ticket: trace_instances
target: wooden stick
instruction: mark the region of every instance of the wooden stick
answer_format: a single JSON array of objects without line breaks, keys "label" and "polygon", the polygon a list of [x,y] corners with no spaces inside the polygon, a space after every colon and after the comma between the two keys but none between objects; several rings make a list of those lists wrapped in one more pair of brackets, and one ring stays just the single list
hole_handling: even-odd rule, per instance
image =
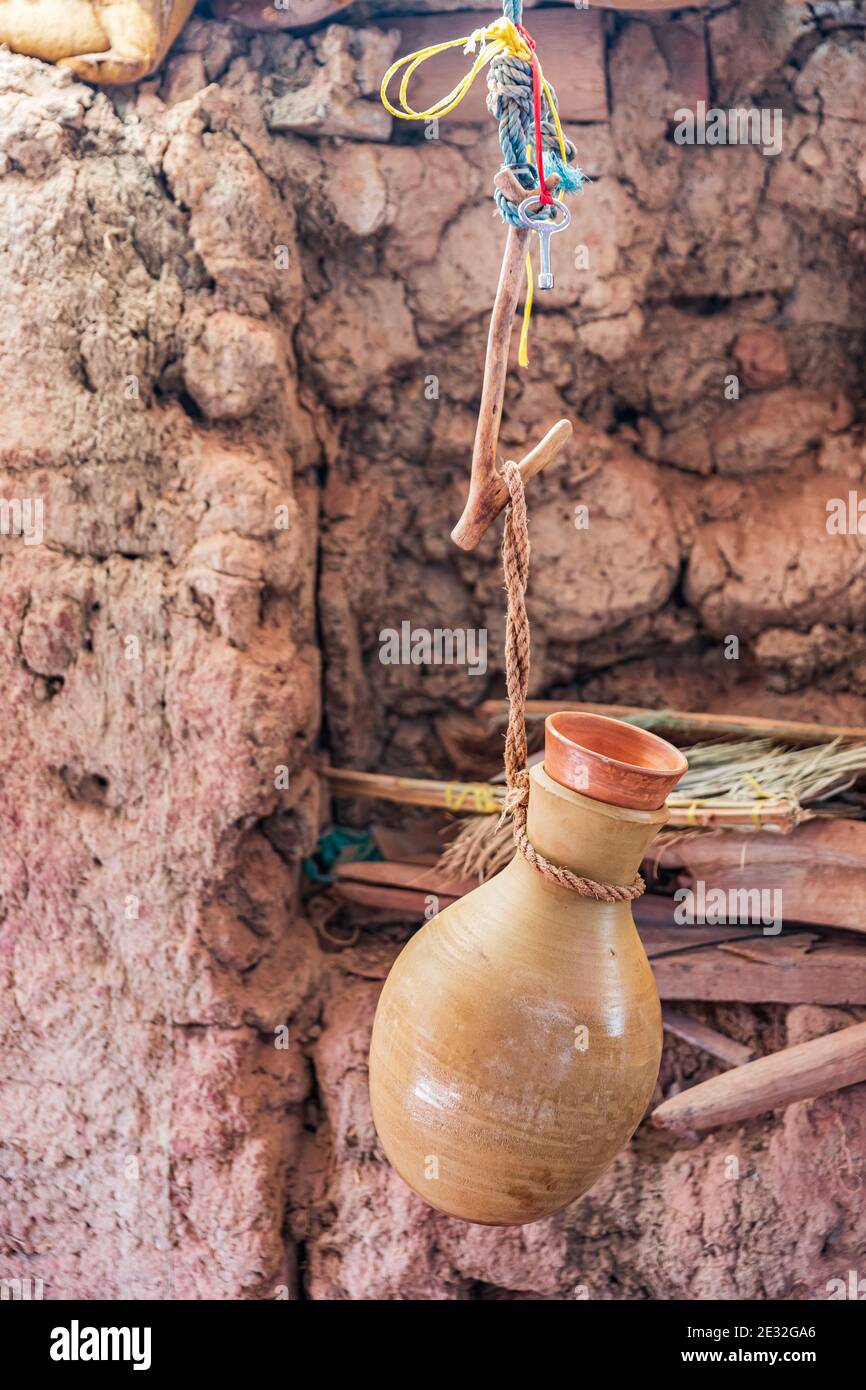
[{"label": "wooden stick", "polygon": [[[499,475],[497,465],[498,445],[508,366],[509,349],[514,315],[518,300],[529,232],[527,228],[509,226],[489,330],[480,407],[473,452],[469,495],[462,515],[451,534],[455,544],[466,550],[473,549],[509,499],[507,487]],[[561,419],[519,464],[525,482],[554,458],[572,433],[571,421]]]},{"label": "wooden stick", "polygon": [[665,1031],[683,1040],[732,1067],[738,1067],[750,1061],[753,1055],[750,1049],[701,1022],[677,1010],[665,1006],[662,1010],[662,1020]]},{"label": "wooden stick", "polygon": [[[708,737],[736,735],[774,739],[778,741],[807,745],[822,743],[837,738],[847,741],[866,741],[866,727],[826,725],[788,721],[781,721],[749,716],[705,714],[676,710],[653,710],[641,707],[562,701],[528,700],[526,707],[526,719],[540,719],[559,711],[575,711],[595,713],[622,719],[636,717],[658,721],[653,727],[687,735],[698,734]],[[503,722],[507,716],[507,702],[498,700],[483,701],[478,708],[483,717]]]},{"label": "wooden stick", "polygon": [[[397,920],[423,919],[429,908],[430,891],[418,889],[404,889],[396,886],[375,884],[340,878],[333,886],[332,892],[339,899],[379,911],[402,914]],[[435,894],[440,911],[458,900],[448,895]]]},{"label": "wooden stick", "polygon": [[698,1130],[737,1122],[845,1087],[866,1081],[866,1022],[753,1061],[694,1087],[663,1103],[652,1113],[651,1120],[656,1127],[673,1131]]},{"label": "wooden stick", "polygon": [[477,880],[469,878],[455,878],[444,873],[435,866],[401,861],[357,861],[337,866],[334,877],[340,882],[351,882],[431,893],[455,899],[468,893],[478,886]]},{"label": "wooden stick", "polygon": [[[573,426],[568,419],[560,419],[551,428],[538,444],[522,459],[518,465],[524,484],[538,474],[557,455],[573,433]],[[509,499],[505,485],[501,480],[498,484],[499,490],[505,494],[504,506]]]}]

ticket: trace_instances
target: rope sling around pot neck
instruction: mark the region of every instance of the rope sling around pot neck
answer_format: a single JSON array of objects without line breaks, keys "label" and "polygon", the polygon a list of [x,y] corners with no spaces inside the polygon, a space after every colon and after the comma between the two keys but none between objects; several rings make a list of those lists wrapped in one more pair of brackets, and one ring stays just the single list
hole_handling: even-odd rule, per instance
[{"label": "rope sling around pot neck", "polygon": [[527,830],[529,783],[525,713],[530,665],[530,631],[525,599],[529,573],[530,550],[527,511],[523,481],[517,463],[507,461],[502,472],[512,501],[506,510],[501,552],[507,597],[506,637],[505,642],[506,682],[509,710],[504,757],[507,791],[500,824],[511,815],[516,846],[523,858],[548,880],[583,896],[608,903],[636,900],[645,892],[645,882],[639,873],[630,886],[598,882],[551,863],[530,842]]}]

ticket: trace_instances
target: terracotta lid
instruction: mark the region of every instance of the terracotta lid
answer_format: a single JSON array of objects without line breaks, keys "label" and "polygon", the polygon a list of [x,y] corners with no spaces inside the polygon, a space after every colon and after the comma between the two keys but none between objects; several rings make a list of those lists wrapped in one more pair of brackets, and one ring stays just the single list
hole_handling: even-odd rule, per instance
[{"label": "terracotta lid", "polygon": [[570,789],[602,802],[631,809],[652,810],[660,808],[689,765],[683,754],[671,744],[651,732],[609,717],[588,713],[566,711],[549,715],[545,722],[545,770],[553,780]]}]

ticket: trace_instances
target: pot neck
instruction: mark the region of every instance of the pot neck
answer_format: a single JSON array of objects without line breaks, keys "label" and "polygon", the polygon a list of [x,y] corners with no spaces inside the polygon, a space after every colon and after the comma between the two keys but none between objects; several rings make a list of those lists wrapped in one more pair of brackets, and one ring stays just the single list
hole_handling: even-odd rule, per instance
[{"label": "pot neck", "polygon": [[541,764],[531,768],[527,829],[531,844],[551,862],[597,881],[626,885],[633,883],[646,849],[669,817],[666,809],[643,811],[622,808],[594,800],[561,785],[548,776]]}]

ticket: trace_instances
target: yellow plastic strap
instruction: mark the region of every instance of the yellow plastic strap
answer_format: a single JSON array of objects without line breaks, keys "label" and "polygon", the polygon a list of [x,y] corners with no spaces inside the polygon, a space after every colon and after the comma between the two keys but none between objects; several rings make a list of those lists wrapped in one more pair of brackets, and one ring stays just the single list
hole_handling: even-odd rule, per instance
[{"label": "yellow plastic strap", "polygon": [[528,338],[533,302],[533,273],[531,255],[527,250],[525,261],[526,283],[526,290],[518,354],[518,363],[521,368],[527,368],[529,364],[528,351]]},{"label": "yellow plastic strap", "polygon": [[544,76],[539,61],[538,70],[542,88],[555,124],[560,152],[563,162],[567,164],[567,155],[564,137],[557,108],[550,88]]}]

